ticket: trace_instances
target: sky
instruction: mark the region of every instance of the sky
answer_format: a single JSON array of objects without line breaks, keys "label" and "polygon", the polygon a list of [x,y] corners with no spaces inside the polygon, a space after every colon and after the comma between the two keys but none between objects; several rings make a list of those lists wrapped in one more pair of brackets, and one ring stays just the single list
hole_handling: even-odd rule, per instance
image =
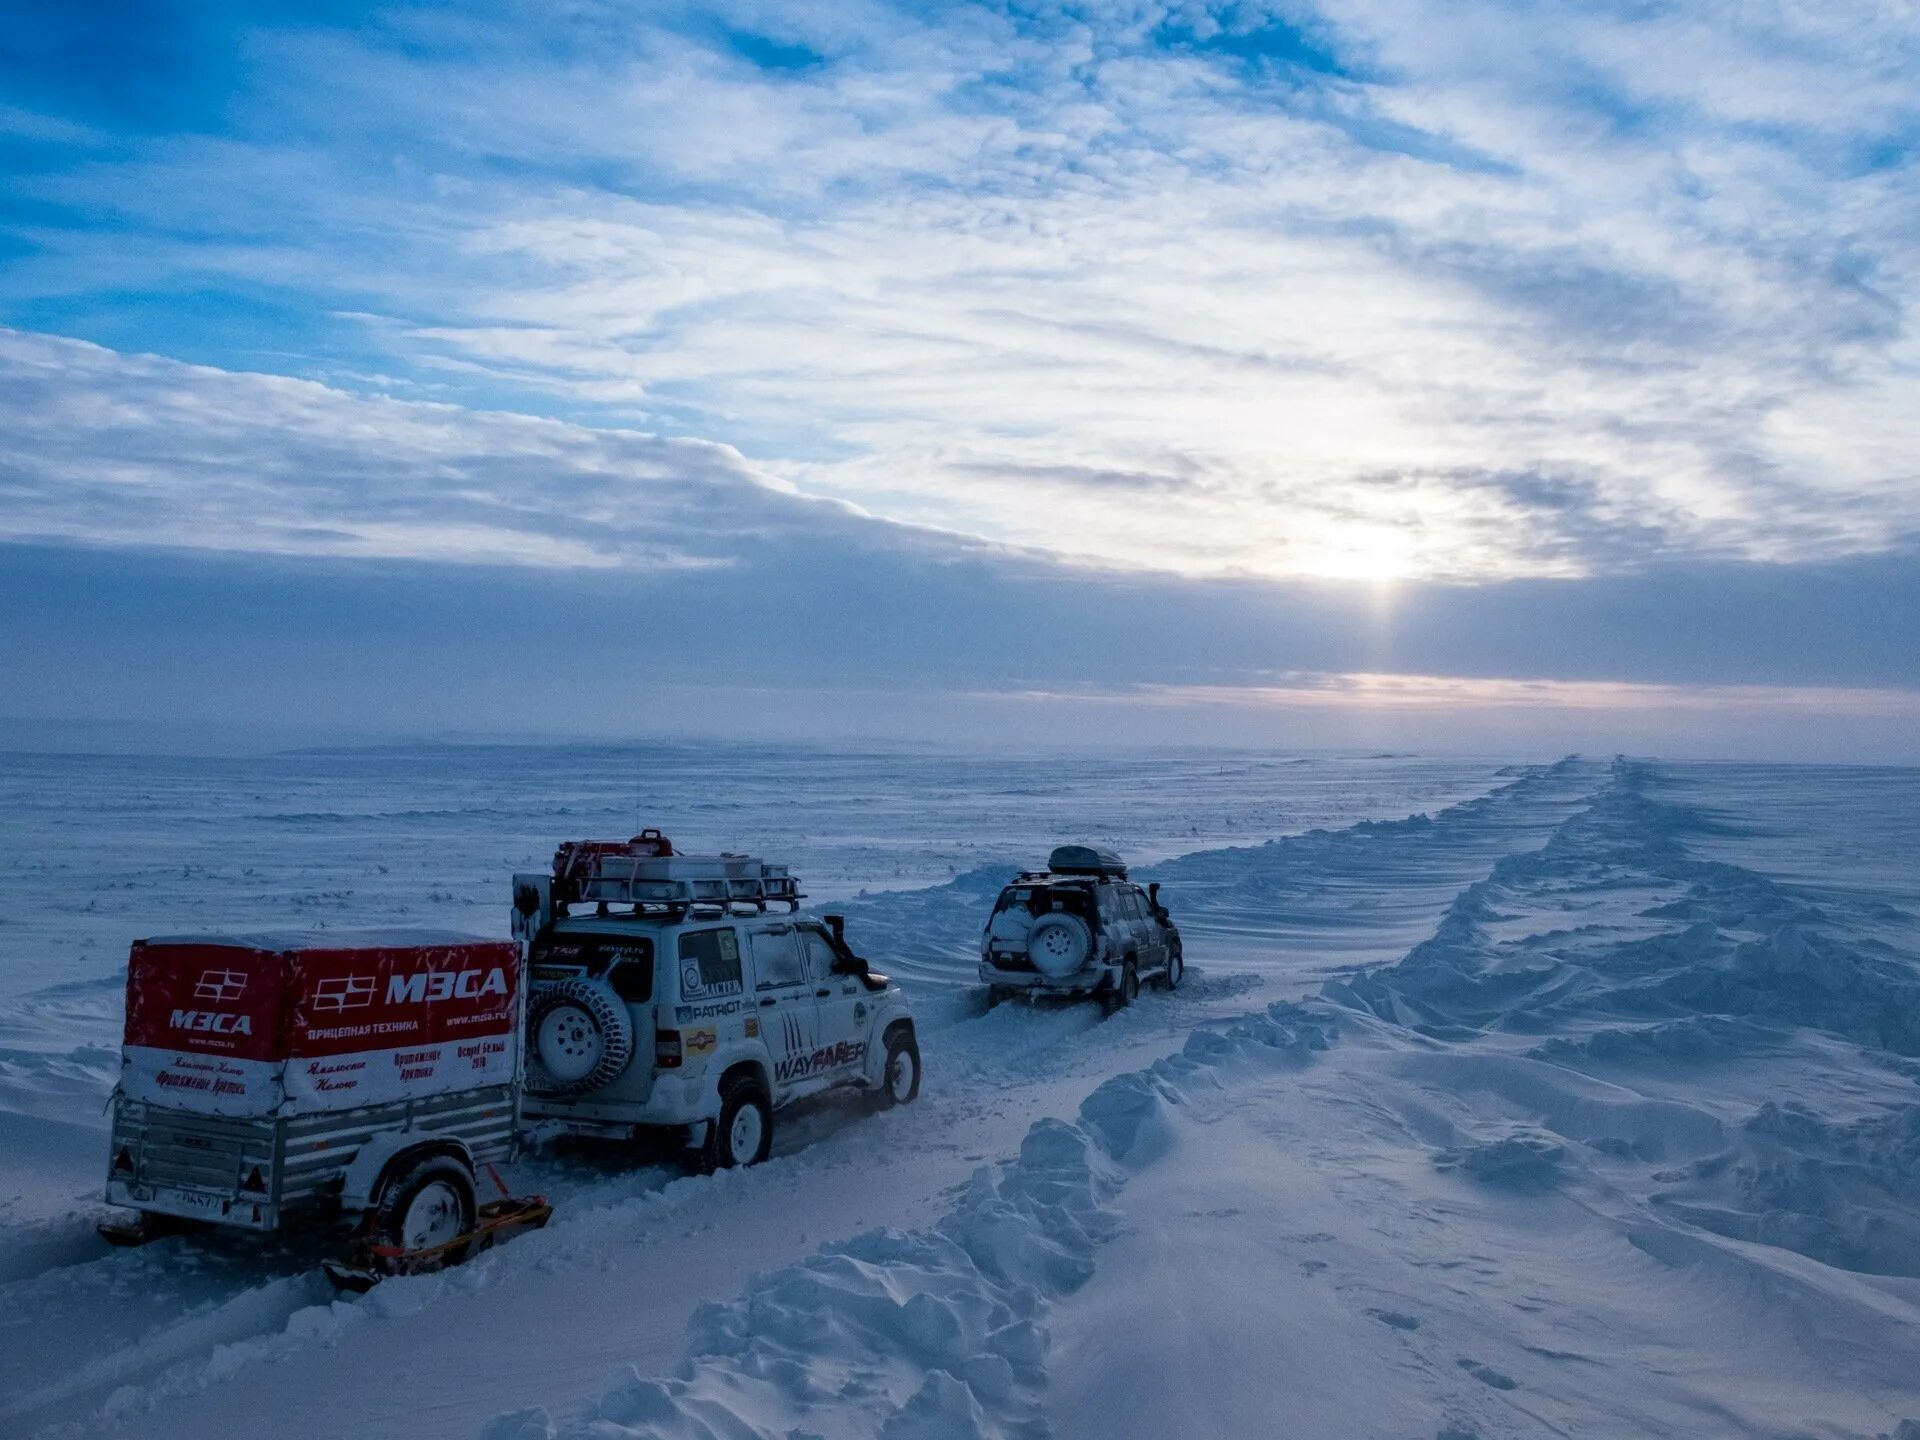
[{"label": "sky", "polygon": [[1920,249],[1920,5],[1332,0],[1315,3],[690,4],[0,3],[0,616],[0,742],[110,727],[246,731],[1407,746],[1920,761],[1920,351],[1910,321]]}]

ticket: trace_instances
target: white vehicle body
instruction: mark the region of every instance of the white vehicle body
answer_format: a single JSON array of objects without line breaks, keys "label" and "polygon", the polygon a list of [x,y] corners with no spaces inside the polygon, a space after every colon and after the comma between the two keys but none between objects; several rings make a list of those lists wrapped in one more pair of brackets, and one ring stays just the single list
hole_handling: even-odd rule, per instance
[{"label": "white vehicle body", "polygon": [[[747,1086],[763,1099],[762,1134],[745,1134],[751,1153],[734,1155],[728,1137],[710,1154],[714,1164],[748,1163],[764,1154],[774,1113],[796,1100],[841,1087],[875,1092],[886,1102],[910,1101],[917,1094],[919,1057],[911,1012],[902,990],[847,949],[836,921],[795,914],[741,913],[736,903],[636,904],[616,913],[559,914],[547,876],[516,876],[517,924],[526,945],[530,987],[524,1115],[530,1123],[554,1122],[573,1132],[626,1137],[641,1129],[683,1130],[690,1145],[711,1146],[735,1091]],[[683,875],[713,864],[710,857],[676,857],[651,868],[657,875]]]},{"label": "white vehicle body", "polygon": [[1050,870],[1025,872],[1003,889],[982,933],[979,975],[993,1001],[1012,994],[1100,995],[1113,1007],[1130,1003],[1141,982],[1149,980],[1168,990],[1177,986],[1185,968],[1181,937],[1157,895],[1158,886],[1143,888],[1127,879],[1125,867],[1111,853],[1074,846],[1056,849]]}]

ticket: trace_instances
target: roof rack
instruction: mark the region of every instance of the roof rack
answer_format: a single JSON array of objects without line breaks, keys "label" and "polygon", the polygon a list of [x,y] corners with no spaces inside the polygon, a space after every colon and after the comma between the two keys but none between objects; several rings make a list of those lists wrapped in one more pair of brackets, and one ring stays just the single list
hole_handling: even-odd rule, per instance
[{"label": "roof rack", "polygon": [[579,902],[661,908],[749,906],[762,911],[771,903],[784,903],[796,911],[802,897],[788,867],[736,852],[705,856],[677,854],[669,840],[654,829],[625,842],[576,841],[563,843],[555,852],[551,898],[556,908]]}]

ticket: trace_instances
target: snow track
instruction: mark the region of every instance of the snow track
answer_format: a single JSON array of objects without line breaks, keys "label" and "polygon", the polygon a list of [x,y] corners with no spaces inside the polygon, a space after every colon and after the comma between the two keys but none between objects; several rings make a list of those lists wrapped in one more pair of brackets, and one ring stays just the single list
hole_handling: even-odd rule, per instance
[{"label": "snow track", "polygon": [[0,1256],[0,1433],[171,1436],[248,1432],[273,1415],[305,1435],[823,1436],[1426,1435],[1644,1434],[1889,1435],[1919,1410],[1915,987],[1920,928],[1878,856],[1913,839],[1899,805],[1854,839],[1877,883],[1870,895],[1784,884],[1754,867],[1785,851],[1698,773],[1572,760],[1515,772],[1495,791],[1431,814],[1184,856],[1152,868],[1187,937],[1188,983],[1102,1023],[1091,1006],[978,1006],[971,973],[979,920],[1007,870],[991,866],[932,888],[849,901],[851,933],[915,990],[928,1082],[921,1103],[879,1116],[822,1104],[786,1127],[769,1165],[702,1179],[598,1149],[537,1157],[522,1173],[562,1203],[554,1226],[445,1276],[395,1282],[350,1303],[315,1292],[304,1253],[175,1242],[89,1259],[58,1226]]},{"label": "snow track", "polygon": [[[1649,797],[1650,771],[1624,763],[1537,851],[1512,853],[1461,894],[1406,960],[1325,983],[1325,996],[1195,1028],[1178,1054],[1098,1085],[1072,1120],[1036,1122],[1012,1164],[979,1173],[945,1216],[924,1229],[871,1231],[754,1281],[738,1300],[698,1311],[677,1373],[616,1384],[591,1410],[558,1420],[539,1408],[499,1416],[486,1440],[658,1437],[1269,1436],[1680,1434],[1905,1436],[1920,1427],[1920,1290],[1915,1289],[1914,1099],[1900,1014],[1916,981],[1914,960],[1883,939],[1861,950],[1819,929],[1820,914],[1761,874],[1689,856],[1681,840],[1700,817]],[[1848,1119],[1816,1113],[1808,1097],[1846,1096]],[[1719,1195],[1720,1209],[1681,1198],[1700,1184]]]}]

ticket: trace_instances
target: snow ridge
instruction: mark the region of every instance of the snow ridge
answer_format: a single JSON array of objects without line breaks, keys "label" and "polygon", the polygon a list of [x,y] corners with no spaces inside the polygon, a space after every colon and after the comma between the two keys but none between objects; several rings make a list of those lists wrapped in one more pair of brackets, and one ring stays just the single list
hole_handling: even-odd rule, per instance
[{"label": "snow ridge", "polygon": [[1282,1002],[1215,1030],[1195,1030],[1179,1053],[1102,1084],[1084,1101],[1074,1122],[1046,1119],[1032,1126],[1014,1163],[977,1172],[949,1216],[927,1231],[876,1230],[829,1246],[803,1262],[757,1279],[737,1301],[701,1307],[690,1326],[690,1356],[678,1375],[657,1381],[636,1375],[604,1396],[589,1414],[560,1424],[541,1408],[502,1415],[485,1429],[485,1440],[604,1440],[624,1435],[700,1440],[739,1437],[874,1435],[890,1440],[1043,1437],[1047,1306],[1077,1289],[1091,1275],[1095,1253],[1116,1231],[1113,1202],[1131,1171],[1152,1161],[1165,1112],[1219,1087],[1232,1066],[1299,1067],[1330,1044],[1331,1027],[1299,1007]]},{"label": "snow ridge", "polygon": [[[1902,1080],[1920,1076],[1920,958],[1875,935],[1850,935],[1817,907],[1753,870],[1689,855],[1684,837],[1711,828],[1699,813],[1655,799],[1658,777],[1649,765],[1616,761],[1610,784],[1539,851],[1508,856],[1459,897],[1434,935],[1397,964],[1326,982],[1326,998],[1453,1046],[1480,1045],[1476,1082],[1529,1093],[1550,1127],[1646,1161],[1685,1159],[1653,1173],[1652,1203],[1668,1216],[1724,1236],[1787,1248],[1841,1269],[1920,1278],[1920,1108]],[[1619,1104],[1577,1098],[1579,1074],[1668,1090],[1719,1080],[1746,1103],[1760,1067],[1771,1095],[1729,1118],[1726,1107],[1639,1102],[1629,1125]],[[1545,1183],[1556,1162],[1556,1140],[1508,1136],[1445,1160],[1467,1172],[1516,1184]],[[1817,1098],[1825,1087],[1846,1097],[1843,1113],[1823,1113]],[[1544,1036],[1517,1057],[1502,1051],[1502,1037]],[[1806,1084],[1805,1071],[1851,1077],[1830,1087]],[[1542,904],[1561,908],[1557,923],[1539,923]],[[1877,1072],[1890,1085],[1862,1083]]]}]

